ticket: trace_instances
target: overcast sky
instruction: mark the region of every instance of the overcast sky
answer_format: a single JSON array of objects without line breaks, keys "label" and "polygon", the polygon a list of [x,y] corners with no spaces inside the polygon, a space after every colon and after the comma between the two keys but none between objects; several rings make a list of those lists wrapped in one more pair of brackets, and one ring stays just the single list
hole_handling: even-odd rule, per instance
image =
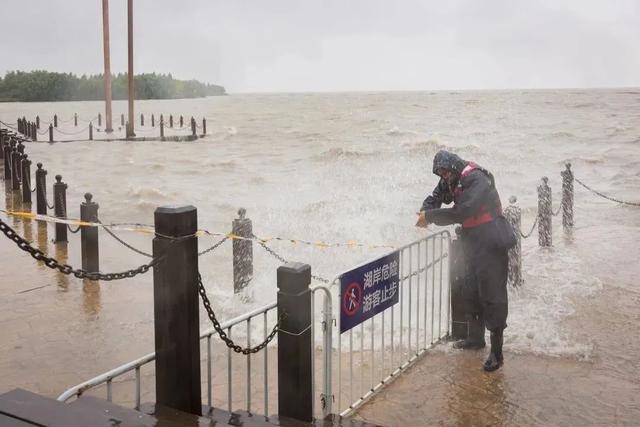
[{"label": "overcast sky", "polygon": [[[135,72],[171,72],[176,78],[195,79],[224,85],[229,92],[285,91],[408,90],[640,86],[640,0],[531,0],[394,0],[268,0],[134,0],[135,39]],[[102,33],[101,0],[0,0],[0,71],[41,69],[80,73],[102,73]],[[126,72],[126,0],[110,0],[112,72]]]}]

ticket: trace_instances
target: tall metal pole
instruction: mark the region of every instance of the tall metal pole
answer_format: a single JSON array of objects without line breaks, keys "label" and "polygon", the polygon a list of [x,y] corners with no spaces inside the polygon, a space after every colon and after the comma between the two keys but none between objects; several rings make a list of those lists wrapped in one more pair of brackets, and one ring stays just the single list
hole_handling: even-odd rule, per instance
[{"label": "tall metal pole", "polygon": [[135,137],[134,128],[135,119],[134,118],[134,81],[133,58],[133,0],[128,0],[128,122],[129,124],[126,131],[128,137]]},{"label": "tall metal pole", "polygon": [[111,82],[110,59],[109,13],[109,7],[108,0],[102,0],[103,14],[103,38],[104,60],[104,86],[105,108],[105,116],[106,120],[105,127],[105,132],[113,132],[112,123],[112,95]]}]

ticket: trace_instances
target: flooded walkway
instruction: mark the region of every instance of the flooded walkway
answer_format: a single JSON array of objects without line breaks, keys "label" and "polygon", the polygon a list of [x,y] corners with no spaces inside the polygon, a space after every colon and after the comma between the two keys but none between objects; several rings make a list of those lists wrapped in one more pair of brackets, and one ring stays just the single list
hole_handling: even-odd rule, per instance
[{"label": "flooded walkway", "polygon": [[[625,426],[637,425],[640,418],[640,342],[637,331],[640,327],[640,291],[633,279],[639,269],[633,262],[638,247],[628,247],[629,251],[623,251],[625,240],[637,238],[637,229],[632,233],[620,230],[621,245],[591,259],[587,253],[582,253],[603,282],[603,289],[588,297],[574,297],[572,303],[577,309],[559,325],[576,341],[589,344],[591,350],[587,356],[561,357],[509,349],[509,328],[505,332],[505,366],[495,373],[485,373],[480,367],[489,350],[475,351],[456,351],[449,346],[427,356],[358,411],[360,417],[391,426],[421,425],[470,426],[518,426],[541,425],[568,426],[608,425]],[[579,232],[576,240],[586,247],[592,244],[595,233],[591,230],[589,234]],[[510,310],[516,311],[520,308],[512,302]]]}]

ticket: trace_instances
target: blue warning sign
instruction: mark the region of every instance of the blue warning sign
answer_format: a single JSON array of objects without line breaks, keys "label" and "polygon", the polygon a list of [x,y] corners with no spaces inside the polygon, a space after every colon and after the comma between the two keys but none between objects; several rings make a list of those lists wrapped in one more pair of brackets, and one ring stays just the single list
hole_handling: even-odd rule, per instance
[{"label": "blue warning sign", "polygon": [[399,267],[399,250],[393,253],[361,266],[343,274],[340,280],[341,289],[340,332],[345,332],[399,302],[399,286],[400,282]]}]

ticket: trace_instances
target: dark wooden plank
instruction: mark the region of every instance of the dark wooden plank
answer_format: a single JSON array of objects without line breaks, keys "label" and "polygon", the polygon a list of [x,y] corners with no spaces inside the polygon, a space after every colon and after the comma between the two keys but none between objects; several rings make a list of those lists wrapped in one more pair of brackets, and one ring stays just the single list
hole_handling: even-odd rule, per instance
[{"label": "dark wooden plank", "polygon": [[75,408],[83,408],[84,410],[102,414],[112,420],[120,427],[157,427],[157,419],[151,416],[136,410],[120,406],[108,401],[91,396],[83,396],[68,405]]},{"label": "dark wooden plank", "polygon": [[0,426],[5,427],[28,427],[41,426],[40,424],[36,424],[29,422],[20,420],[11,416],[1,413],[0,414]]},{"label": "dark wooden plank", "polygon": [[30,421],[35,424],[39,424],[51,427],[84,427],[88,426],[99,427],[112,427],[113,423],[106,417],[101,414],[97,414],[78,408],[73,408],[69,405],[22,389],[15,389],[0,396],[0,413],[10,414],[17,418]]}]

